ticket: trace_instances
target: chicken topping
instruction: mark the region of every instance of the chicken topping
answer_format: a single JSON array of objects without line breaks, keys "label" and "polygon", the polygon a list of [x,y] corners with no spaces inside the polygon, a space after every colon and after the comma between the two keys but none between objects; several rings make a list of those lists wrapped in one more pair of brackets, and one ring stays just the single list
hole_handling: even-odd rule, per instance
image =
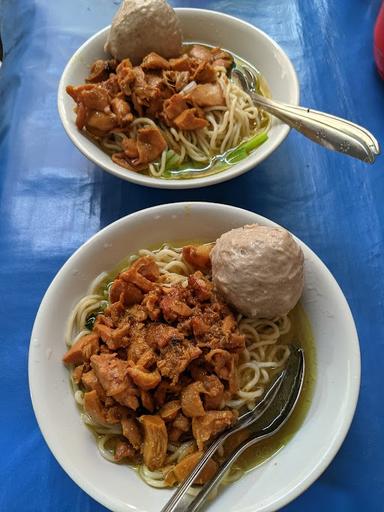
[{"label": "chicken topping", "polygon": [[95,61],[84,84],[77,86],[68,85],[66,90],[76,103],[76,124],[79,130],[86,130],[98,143],[106,137],[116,144],[115,134],[123,150],[113,150],[112,160],[119,165],[131,170],[138,172],[147,168],[149,163],[157,161],[168,145],[161,130],[152,124],[139,124],[136,129],[132,123],[139,118],[150,118],[159,126],[158,121],[164,121],[169,127],[190,131],[200,130],[209,125],[203,107],[221,107],[225,105],[225,99],[218,78],[220,73],[232,66],[232,56],[219,48],[212,49],[199,45],[195,45],[177,58],[166,59],[154,52],[147,54],[139,66],[133,66],[131,61],[127,58],[119,62],[114,59],[104,61],[100,59]]},{"label": "chicken topping", "polygon": [[121,421],[123,435],[124,435],[135,449],[139,451],[141,449],[142,441],[142,435],[139,424],[138,424],[137,420],[131,417],[123,418]]},{"label": "chicken topping", "polygon": [[[176,480],[176,482],[182,483],[185,479],[191,472],[193,470],[200,459],[203,453],[198,451],[188,455],[184,458],[173,468],[172,473]],[[194,482],[196,485],[201,485],[210,480],[216,473],[218,468],[218,464],[211,458],[206,464],[204,468]],[[167,476],[166,481],[170,479],[171,475]]]},{"label": "chicken topping", "polygon": [[[168,444],[194,440],[196,444],[193,452],[164,471],[168,485],[182,481],[195,465],[207,443],[236,420],[236,413],[225,408],[225,401],[238,390],[236,367],[238,355],[244,348],[244,336],[239,333],[236,320],[232,312],[216,293],[207,274],[210,270],[210,245],[186,246],[182,252],[184,263],[196,269],[183,284],[166,285],[155,259],[149,256],[140,257],[118,274],[109,287],[109,306],[97,315],[91,333],[82,337],[68,350],[63,359],[64,363],[73,365],[72,376],[84,393],[84,410],[97,425],[121,425],[122,433],[115,439],[114,456],[116,461],[128,460],[141,461],[152,471],[162,468],[166,463]],[[217,463],[212,460],[197,482],[203,484],[217,469]]]},{"label": "chicken topping", "polygon": [[148,468],[152,471],[162,467],[164,463],[166,455],[168,442],[168,436],[166,427],[163,419],[159,416],[144,415],[140,417],[140,421],[144,429],[144,435],[143,452],[144,462]]},{"label": "chicken topping", "polygon": [[199,450],[204,449],[206,443],[218,434],[233,424],[237,418],[237,414],[235,412],[226,410],[227,411],[207,411],[204,416],[196,417],[192,418],[192,430],[198,446]]},{"label": "chicken topping", "polygon": [[82,337],[76,342],[72,346],[63,357],[63,362],[66,364],[71,364],[78,365],[84,362],[88,362],[93,354],[97,353],[99,346],[99,339],[98,334],[92,333]]}]

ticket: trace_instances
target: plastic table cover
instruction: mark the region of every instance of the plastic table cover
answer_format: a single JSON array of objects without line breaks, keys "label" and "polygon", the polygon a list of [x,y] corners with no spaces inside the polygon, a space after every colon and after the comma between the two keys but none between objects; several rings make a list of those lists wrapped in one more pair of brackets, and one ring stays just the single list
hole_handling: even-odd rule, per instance
[{"label": "plastic table cover", "polygon": [[[371,167],[317,146],[293,132],[276,152],[254,170],[230,182],[204,189],[164,191],[136,186],[107,174],[83,157],[66,136],[59,120],[56,105],[58,80],[69,57],[92,34],[109,23],[120,2],[109,0],[1,0],[0,31],[6,57],[0,72],[0,179],[1,194],[0,233],[0,264],[1,286],[4,292],[0,344],[0,454],[0,510],[5,512],[56,511],[101,511],[106,510],[75,485],[59,466],[49,451],[39,431],[30,402],[27,375],[27,359],[30,331],[41,299],[51,280],[68,257],[86,240],[101,228],[124,215],[152,205],[183,200],[202,200],[227,203],[255,211],[285,226],[315,250],[336,277],[350,304],[358,329],[362,352],[362,386],[357,411],[347,438],[331,465],[314,485],[284,510],[289,511],[383,511],[384,493],[384,414],[382,390],[384,341],[383,305],[384,297],[383,275],[384,183],[383,157]],[[227,0],[205,1],[172,1],[174,6],[202,7],[229,13],[256,25],[278,41],[293,61],[300,80],[302,104],[331,112],[364,125],[384,141],[384,85],[375,71],[372,54],[373,27],[380,0]]]}]

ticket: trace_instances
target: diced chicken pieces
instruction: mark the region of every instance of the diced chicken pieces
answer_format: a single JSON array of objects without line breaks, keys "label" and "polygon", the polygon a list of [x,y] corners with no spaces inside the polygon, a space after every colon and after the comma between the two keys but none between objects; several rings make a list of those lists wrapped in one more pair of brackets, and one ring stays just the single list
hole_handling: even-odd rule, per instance
[{"label": "diced chicken pieces", "polygon": [[196,105],[200,107],[204,107],[225,106],[225,98],[222,90],[219,83],[205,83],[197,85],[187,96],[187,99],[192,102]]},{"label": "diced chicken pieces", "polygon": [[122,92],[128,96],[131,94],[131,88],[136,78],[132,65],[129,59],[124,59],[119,64],[116,69],[117,80],[120,88]]},{"label": "diced chicken pieces", "polygon": [[214,244],[203,244],[205,245],[194,246],[192,245],[184,246],[182,252],[183,259],[189,264],[193,267],[199,270],[205,271],[209,271],[211,268],[211,263],[210,254],[213,248]]},{"label": "diced chicken pieces", "polygon": [[202,378],[202,382],[204,389],[204,405],[205,409],[210,410],[220,409],[224,399],[224,385],[217,376],[213,375],[207,375]]},{"label": "diced chicken pieces", "polygon": [[133,115],[130,110],[129,104],[123,99],[115,97],[111,101],[111,108],[112,112],[116,115],[119,127],[125,128],[133,119]]},{"label": "diced chicken pieces", "polygon": [[169,60],[170,67],[172,70],[179,71],[191,71],[191,70],[193,66],[193,59],[190,58],[187,54],[183,54],[182,56],[178,58],[174,58]]},{"label": "diced chicken pieces", "polygon": [[104,425],[104,426],[108,425],[106,418],[106,411],[103,406],[101,401],[96,391],[94,390],[89,392],[84,393],[84,409],[95,423],[100,425]]},{"label": "diced chicken pieces", "polygon": [[140,417],[140,421],[144,429],[144,435],[143,452],[144,464],[152,471],[161,468],[164,464],[166,456],[168,441],[168,436],[166,427],[163,419],[156,415],[144,415]]},{"label": "diced chicken pieces", "polygon": [[91,68],[89,76],[86,78],[86,82],[91,83],[97,83],[103,81],[107,79],[109,74],[109,70],[108,61],[104,61],[104,60],[99,59],[94,62],[94,63]]},{"label": "diced chicken pieces", "polygon": [[74,343],[70,349],[66,353],[63,358],[63,362],[66,364],[72,364],[77,366],[82,363],[89,361],[92,355],[97,353],[99,349],[99,336],[95,333],[91,333],[84,336]]},{"label": "diced chicken pieces", "polygon": [[95,373],[103,388],[108,396],[113,396],[125,390],[127,386],[128,363],[117,358],[115,354],[102,354],[98,355],[92,356],[91,361],[91,365]]},{"label": "diced chicken pieces", "polygon": [[88,90],[92,90],[95,86],[92,84],[86,84],[84,85],[75,86],[69,85],[66,87],[66,91],[72,98],[76,103],[80,103],[82,100],[82,95],[83,91]]},{"label": "diced chicken pieces", "polygon": [[101,85],[107,90],[109,94],[112,98],[120,94],[120,89],[118,79],[116,74],[111,74],[108,79],[102,82]]},{"label": "diced chicken pieces", "polygon": [[193,435],[197,443],[199,450],[204,449],[206,443],[233,424],[237,417],[237,416],[233,411],[225,410],[223,411],[207,411],[204,416],[196,417],[192,418],[192,429]]},{"label": "diced chicken pieces", "polygon": [[189,419],[181,413],[179,413],[175,419],[172,424],[174,428],[179,430],[184,433],[186,433],[190,431],[190,427],[191,427]]},{"label": "diced chicken pieces", "polygon": [[201,336],[208,333],[210,329],[210,326],[206,323],[204,321],[202,317],[198,315],[194,316],[191,320],[191,324],[194,336],[196,337]]},{"label": "diced chicken pieces", "polygon": [[98,395],[103,400],[106,396],[105,392],[99,381],[96,376],[95,372],[92,370],[82,374],[81,382],[87,391],[96,391]]},{"label": "diced chicken pieces", "polygon": [[198,60],[206,61],[210,61],[212,56],[211,53],[210,49],[201,45],[193,45],[192,49],[189,51],[189,55],[194,58]]},{"label": "diced chicken pieces", "polygon": [[169,431],[168,435],[169,439],[172,443],[175,443],[179,441],[181,436],[183,435],[183,432],[180,430],[176,428],[172,427]]},{"label": "diced chicken pieces", "polygon": [[180,288],[174,288],[160,301],[160,307],[163,313],[165,320],[169,322],[190,317],[193,313],[192,309],[185,303],[184,298],[184,291]]},{"label": "diced chicken pieces", "polygon": [[113,397],[121,404],[136,410],[139,404],[137,398],[138,392],[128,375],[129,366],[127,362],[116,358],[116,354],[102,354],[98,356],[92,356],[91,363],[96,375],[107,395]]},{"label": "diced chicken pieces", "polygon": [[140,426],[136,419],[131,417],[121,419],[121,423],[123,436],[126,437],[131,444],[138,452],[141,448],[142,442],[142,435],[141,431]]},{"label": "diced chicken pieces", "polygon": [[[179,483],[183,482],[186,478],[192,471],[202,456],[204,452],[199,451],[186,456],[174,467],[172,471],[176,479]],[[209,459],[204,468],[194,482],[194,484],[201,485],[210,480],[214,476],[218,469],[218,465],[213,459]]]},{"label": "diced chicken pieces", "polygon": [[199,381],[204,379],[208,374],[208,369],[204,359],[198,359],[198,360],[192,363],[188,368],[194,381]]},{"label": "diced chicken pieces", "polygon": [[159,412],[160,415],[162,419],[166,422],[173,421],[176,417],[181,408],[181,404],[180,400],[173,400],[163,405]]},{"label": "diced chicken pieces", "polygon": [[152,413],[154,411],[155,407],[154,399],[151,393],[148,391],[141,389],[140,392],[140,397],[142,404],[143,407],[147,410]]},{"label": "diced chicken pieces", "polygon": [[162,153],[167,147],[166,141],[160,131],[156,128],[152,127],[142,128],[138,130],[137,143],[137,147],[139,155],[138,162],[139,164],[149,163],[155,160],[160,157]]},{"label": "diced chicken pieces", "polygon": [[128,348],[127,359],[133,363],[137,364],[140,359],[150,348],[146,342],[144,338],[144,333],[143,329],[136,327],[131,334],[130,344]]},{"label": "diced chicken pieces", "polygon": [[136,286],[132,283],[127,282],[119,278],[114,280],[109,292],[110,299],[112,303],[116,302],[120,300],[125,306],[130,306],[134,304],[140,304],[143,298],[143,294],[141,290]]},{"label": "diced chicken pieces", "polygon": [[76,110],[76,124],[77,128],[81,131],[84,127],[86,122],[87,116],[87,112],[85,107],[83,103],[82,102],[77,105]]},{"label": "diced chicken pieces", "polygon": [[120,274],[120,276],[124,281],[132,283],[138,287],[141,291],[147,292],[156,288],[154,283],[158,278],[160,274],[155,261],[152,257],[144,256],[135,261],[128,270]]},{"label": "diced chicken pieces", "polygon": [[113,329],[110,327],[102,323],[100,323],[96,321],[94,325],[93,331],[97,336],[101,338],[103,342],[108,343],[113,340],[112,339],[112,333]]},{"label": "diced chicken pieces", "polygon": [[190,417],[203,416],[205,413],[204,407],[200,395],[204,390],[203,382],[195,382],[190,384],[183,389],[181,395],[181,405],[184,416]]},{"label": "diced chicken pieces", "polygon": [[157,359],[157,355],[155,353],[152,349],[148,349],[147,351],[143,353],[137,361],[137,366],[144,369],[148,368],[152,366],[156,363]]},{"label": "diced chicken pieces", "polygon": [[127,310],[128,316],[128,318],[132,318],[136,323],[137,321],[136,326],[140,328],[140,322],[144,322],[148,317],[148,315],[145,309],[142,305],[137,304],[132,306]]},{"label": "diced chicken pieces", "polygon": [[232,66],[233,62],[233,57],[227,52],[226,52],[219,48],[213,48],[211,51],[211,61],[214,67],[218,67],[219,66],[228,69]]},{"label": "diced chicken pieces", "polygon": [[[141,170],[139,166],[133,167],[130,163],[130,161],[124,152],[116,152],[118,153],[113,153],[111,157],[113,162],[120,166],[133,171],[137,172]],[[143,166],[144,170],[145,166]]]},{"label": "diced chicken pieces", "polygon": [[121,320],[125,313],[125,306],[119,301],[113,303],[104,310],[104,314],[108,316],[114,325],[118,325],[121,321]]},{"label": "diced chicken pieces", "polygon": [[204,118],[200,117],[196,108],[190,108],[185,110],[174,119],[173,121],[177,128],[183,130],[190,131],[204,128],[208,125],[208,121]]},{"label": "diced chicken pieces", "polygon": [[125,155],[130,159],[137,159],[139,158],[139,154],[136,140],[132,138],[127,138],[127,137],[122,140],[121,144],[123,148],[124,152]]},{"label": "diced chicken pieces", "polygon": [[134,387],[128,378],[128,384],[127,388],[120,392],[114,395],[114,399],[122,405],[126,406],[135,411],[139,406],[139,402],[138,398],[139,392],[136,387]]},{"label": "diced chicken pieces", "polygon": [[162,348],[166,347],[170,343],[174,343],[183,341],[184,337],[182,333],[177,329],[166,324],[160,323],[155,323],[149,325],[146,331],[146,340],[149,345],[155,348]]},{"label": "diced chicken pieces", "polygon": [[175,89],[177,92],[181,91],[184,87],[186,87],[190,81],[190,73],[187,71],[183,71],[177,72],[179,71],[174,71],[175,75]]},{"label": "diced chicken pieces", "polygon": [[[206,301],[210,299],[212,295],[213,286],[211,282],[207,280],[201,272],[197,271],[189,276],[188,281],[189,285],[200,302]],[[198,256],[200,258],[202,257]]]},{"label": "diced chicken pieces", "polygon": [[97,136],[102,136],[117,127],[117,118],[114,113],[109,113],[101,112],[96,110],[90,112],[87,117],[86,123],[86,127],[88,131],[89,131]]},{"label": "diced chicken pieces", "polygon": [[107,345],[110,350],[117,350],[118,348],[127,346],[129,344],[129,340],[128,336],[130,333],[130,323],[125,324],[118,328],[113,329],[101,323],[95,322],[94,328],[94,332],[98,334]]},{"label": "diced chicken pieces", "polygon": [[112,402],[117,405],[110,405],[106,410],[106,420],[108,424],[116,424],[120,422],[125,417],[127,413],[126,408],[121,405],[115,403],[114,399],[106,397],[105,402],[106,404],[108,400],[109,401],[113,401]]},{"label": "diced chicken pieces", "polygon": [[119,462],[125,458],[134,459],[135,455],[136,455],[135,450],[129,443],[121,440],[118,440],[116,444],[114,456],[114,461]]},{"label": "diced chicken pieces", "polygon": [[228,314],[224,319],[222,323],[222,328],[224,333],[229,335],[229,334],[235,330],[237,326],[236,321],[233,315],[234,314]]},{"label": "diced chicken pieces", "polygon": [[152,372],[136,367],[136,368],[128,368],[128,374],[132,379],[133,381],[140,389],[147,390],[153,389],[157,387],[161,380],[160,372],[157,369]]},{"label": "diced chicken pieces", "polygon": [[167,120],[172,120],[181,114],[185,110],[188,108],[187,104],[184,98],[181,94],[173,94],[169,99],[164,102],[164,106],[163,108],[164,114]]},{"label": "diced chicken pieces", "polygon": [[180,71],[171,70],[163,72],[163,78],[168,87],[172,90],[174,90],[177,92],[181,91],[191,80],[189,71]]},{"label": "diced chicken pieces", "polygon": [[221,349],[212,349],[205,357],[206,360],[213,365],[214,370],[217,376],[221,379],[229,381],[229,386],[231,393],[235,393],[238,389],[238,380],[236,371],[235,360],[235,355],[225,350]]},{"label": "diced chicken pieces", "polygon": [[160,289],[155,289],[146,294],[142,303],[148,312],[149,316],[152,321],[156,321],[159,320],[161,314],[161,310],[159,306],[161,297],[162,297],[162,293]]},{"label": "diced chicken pieces", "polygon": [[158,387],[156,389],[153,394],[155,401],[155,402],[158,407],[162,407],[165,404],[169,387],[169,383],[167,382],[163,379],[160,383]]},{"label": "diced chicken pieces", "polygon": [[240,352],[244,350],[245,346],[245,335],[243,335],[235,333],[229,333],[231,334],[227,335],[226,339],[221,341],[219,346],[227,350]]},{"label": "diced chicken pieces", "polygon": [[196,82],[201,83],[206,83],[215,82],[217,79],[217,74],[213,66],[207,62],[205,61],[204,61],[199,64],[192,77]]},{"label": "diced chicken pieces", "polygon": [[170,65],[168,61],[167,60],[156,53],[155,52],[151,52],[144,58],[141,64],[141,67],[146,70],[148,69],[155,70],[165,70],[169,69]]},{"label": "diced chicken pieces", "polygon": [[202,352],[199,348],[193,345],[185,343],[173,343],[175,344],[168,345],[163,353],[157,362],[158,369],[163,377],[167,377],[171,379],[173,384],[177,383],[180,374],[187,368],[191,361],[192,361],[200,356]]},{"label": "diced chicken pieces", "polygon": [[72,370],[72,379],[75,384],[79,384],[82,378],[82,377],[84,370],[84,364],[81,364],[77,366]]},{"label": "diced chicken pieces", "polygon": [[91,87],[81,91],[81,100],[85,107],[90,110],[104,111],[109,105],[109,95],[106,89],[99,85],[95,85]]}]

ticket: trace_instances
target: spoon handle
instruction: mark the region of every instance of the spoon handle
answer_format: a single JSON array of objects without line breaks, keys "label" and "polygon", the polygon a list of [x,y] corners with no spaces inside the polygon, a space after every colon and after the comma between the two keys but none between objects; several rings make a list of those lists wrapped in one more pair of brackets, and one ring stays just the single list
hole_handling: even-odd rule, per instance
[{"label": "spoon handle", "polygon": [[257,438],[254,434],[251,439],[247,439],[241,443],[238,447],[234,449],[230,455],[220,467],[216,474],[202,487],[198,494],[189,505],[187,509],[184,509],[185,512],[197,512],[200,508],[206,502],[210,495],[225,476],[230,467],[237,459],[249,446],[261,441],[271,436],[273,432],[264,433],[262,431]]},{"label": "spoon handle", "polygon": [[260,95],[252,91],[249,91],[252,100],[264,110],[270,113],[281,120],[313,141],[329,149],[346,154],[369,163],[373,163],[377,155],[380,154],[380,147],[377,141],[369,131],[358,125],[338,117],[311,109],[302,107],[289,105],[275,101]]}]

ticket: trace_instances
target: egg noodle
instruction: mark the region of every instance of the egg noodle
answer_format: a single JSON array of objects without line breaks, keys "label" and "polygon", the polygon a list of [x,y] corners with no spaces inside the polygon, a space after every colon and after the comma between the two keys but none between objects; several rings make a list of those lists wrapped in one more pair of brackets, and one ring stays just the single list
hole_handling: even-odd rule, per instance
[{"label": "egg noodle", "polygon": [[[236,410],[252,409],[263,394],[274,375],[277,369],[282,369],[290,353],[289,345],[279,343],[279,338],[290,330],[290,319],[286,316],[275,318],[271,320],[246,318],[238,315],[237,320],[240,333],[246,336],[246,347],[240,356],[237,371],[239,379],[239,390],[232,398],[222,405]],[[108,274],[104,272],[93,281],[90,287],[90,293],[79,301],[73,310],[70,316],[65,337],[67,345],[70,346],[81,337],[90,332],[86,328],[87,319],[90,314],[101,311],[109,305],[109,294],[108,287],[104,288],[103,294],[95,293],[107,279]],[[158,250],[151,251],[143,249],[130,258],[131,263],[140,256],[153,256],[164,278],[163,286],[172,286],[176,284],[187,285],[189,275],[193,273],[193,269],[182,260],[181,249],[164,245]],[[97,435],[97,445],[102,457],[114,463],[114,441],[122,432],[120,425],[102,426],[95,423],[83,409],[82,419]],[[185,457],[196,450],[195,440],[181,443],[168,443],[166,467],[179,462]],[[165,473],[161,470],[151,471],[143,464],[138,467],[139,473],[146,483],[157,488],[167,487],[164,481]],[[244,472],[233,464],[224,481],[228,483],[241,477]],[[79,406],[83,407],[84,393],[71,378],[75,399]],[[223,454],[223,450],[217,452],[220,458]]]},{"label": "egg noodle", "polygon": [[[251,137],[267,130],[269,123],[269,116],[255,106],[250,97],[241,87],[227,77],[225,68],[219,68],[218,77],[218,82],[223,92],[226,105],[203,108],[209,126],[198,130],[182,130],[167,126],[161,121],[157,123],[146,117],[137,118],[130,124],[131,128],[128,134],[129,138],[136,138],[138,129],[148,126],[160,128],[168,146],[163,152],[158,162],[149,164],[148,169],[149,175],[158,178],[163,176],[167,163],[167,154],[170,148],[173,152],[172,165],[176,168],[187,161],[191,161],[202,164],[207,163],[216,155],[221,155],[230,149],[234,148]],[[121,143],[126,135],[113,130],[100,141],[103,148],[110,151],[119,152],[123,151]]]}]

